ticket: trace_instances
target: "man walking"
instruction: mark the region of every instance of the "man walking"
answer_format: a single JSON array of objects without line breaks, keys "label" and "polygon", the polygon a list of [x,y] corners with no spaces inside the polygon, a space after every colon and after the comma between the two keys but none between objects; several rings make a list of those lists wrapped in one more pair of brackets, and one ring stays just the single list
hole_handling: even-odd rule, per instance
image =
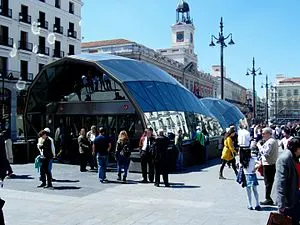
[{"label": "man walking", "polygon": [[153,158],[155,170],[155,182],[154,186],[159,187],[160,181],[160,174],[162,174],[164,183],[166,187],[170,186],[168,179],[168,152],[169,140],[165,135],[164,137],[164,133],[163,129],[159,129],[158,131],[158,135],[155,141],[154,145],[154,149]]},{"label": "man walking", "polygon": [[265,201],[264,201],[259,204],[264,205],[273,205],[274,203],[271,197],[272,186],[273,186],[276,169],[275,166],[278,155],[278,144],[276,140],[272,137],[272,129],[269,127],[265,127],[267,128],[262,129],[262,134],[264,142],[265,141],[262,145],[259,141],[257,145],[257,146],[261,155],[262,155],[263,172],[265,185]]},{"label": "man walking", "polygon": [[147,165],[149,168],[149,174],[148,176],[151,183],[154,181],[154,169],[152,156],[151,151],[151,149],[155,139],[153,135],[153,130],[152,128],[148,128],[146,137],[144,139],[142,147],[140,152],[141,156],[141,165],[143,180],[140,182],[144,183],[148,183],[147,176]]},{"label": "man walking", "polygon": [[104,135],[105,133],[105,129],[102,127],[100,127],[99,130],[99,134],[95,139],[93,145],[93,155],[97,154],[96,155],[98,164],[98,176],[101,183],[109,181],[106,178],[106,170],[108,162],[108,154],[111,148],[111,144],[108,138]]}]

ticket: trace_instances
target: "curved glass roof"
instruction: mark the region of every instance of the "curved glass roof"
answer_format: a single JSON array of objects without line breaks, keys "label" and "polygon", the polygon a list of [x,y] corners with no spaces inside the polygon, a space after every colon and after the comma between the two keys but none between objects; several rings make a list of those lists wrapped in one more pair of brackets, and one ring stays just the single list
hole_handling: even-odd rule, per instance
[{"label": "curved glass roof", "polygon": [[99,70],[103,70],[111,79],[119,83],[132,101],[137,104],[141,111],[145,112],[166,111],[177,111],[198,113],[211,117],[215,117],[198,98],[175,79],[167,73],[156,66],[145,62],[130,59],[113,55],[103,54],[82,54],[66,57],[45,66],[36,77],[29,90],[29,97],[28,104],[33,103],[34,107],[28,107],[28,112],[33,111],[34,108],[52,101],[59,101],[60,96],[71,90],[75,79],[79,79],[86,69],[92,66]]},{"label": "curved glass roof", "polygon": [[212,98],[202,98],[204,99],[200,99],[200,100],[214,116],[219,122],[222,127],[224,128],[229,127],[230,124],[238,124],[239,120],[244,118],[245,117],[243,114],[237,107],[230,103],[226,101],[220,99]]}]

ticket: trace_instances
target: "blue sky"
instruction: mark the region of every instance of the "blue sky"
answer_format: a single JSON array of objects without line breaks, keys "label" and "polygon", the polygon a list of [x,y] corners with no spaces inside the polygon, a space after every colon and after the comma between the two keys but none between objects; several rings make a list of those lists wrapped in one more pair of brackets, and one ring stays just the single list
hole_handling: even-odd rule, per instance
[{"label": "blue sky", "polygon": [[[198,56],[200,70],[211,73],[211,66],[220,63],[220,47],[209,48],[211,34],[218,35],[220,18],[223,17],[225,34],[232,33],[236,44],[224,49],[224,62],[228,76],[234,81],[248,88],[252,88],[252,76],[245,76],[246,70],[252,67],[252,58],[255,57],[257,67],[261,67],[263,75],[256,78],[256,88],[260,96],[264,96],[265,90],[260,87],[265,81],[265,75],[268,74],[270,82],[274,82],[275,74],[285,74],[290,77],[299,77],[299,47],[300,0],[294,0],[285,1],[279,0],[254,0],[250,1],[242,0],[186,0],[189,4],[196,31],[194,39],[195,45],[195,51]],[[144,45],[153,49],[162,48],[167,48],[171,46],[171,31],[170,26],[176,22],[176,6],[180,0],[83,0],[84,4],[82,11],[82,30],[83,42],[97,40],[103,40],[119,38],[124,38]]]}]

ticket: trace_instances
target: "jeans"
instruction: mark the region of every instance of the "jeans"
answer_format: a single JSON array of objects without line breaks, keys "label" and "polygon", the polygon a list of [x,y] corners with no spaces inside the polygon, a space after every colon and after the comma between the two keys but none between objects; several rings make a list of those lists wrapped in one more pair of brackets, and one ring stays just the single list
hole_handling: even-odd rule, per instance
[{"label": "jeans", "polygon": [[177,164],[177,170],[182,170],[183,168],[183,153],[181,152],[178,153]]},{"label": "jeans", "polygon": [[122,170],[123,167],[124,171],[124,177],[127,177],[128,170],[130,162],[130,158],[128,156],[128,158],[121,155],[117,155],[117,166],[118,176],[121,176]]},{"label": "jeans", "polygon": [[46,176],[47,178],[47,182],[48,186],[52,186],[52,178],[51,173],[49,169],[49,163],[50,159],[46,158],[44,158],[43,160],[42,158],[41,164],[40,173],[42,184],[46,184]]},{"label": "jeans", "polygon": [[98,170],[98,176],[100,181],[104,181],[102,180],[106,179],[106,170],[108,163],[108,155],[100,155],[98,152],[97,154]]},{"label": "jeans", "polygon": [[264,165],[263,167],[263,171],[265,187],[265,199],[268,200],[272,200],[271,195],[272,188],[273,186],[274,180],[276,169],[275,165]]},{"label": "jeans", "polygon": [[53,159],[50,159],[49,164],[49,168],[48,168],[52,178],[52,169]]}]

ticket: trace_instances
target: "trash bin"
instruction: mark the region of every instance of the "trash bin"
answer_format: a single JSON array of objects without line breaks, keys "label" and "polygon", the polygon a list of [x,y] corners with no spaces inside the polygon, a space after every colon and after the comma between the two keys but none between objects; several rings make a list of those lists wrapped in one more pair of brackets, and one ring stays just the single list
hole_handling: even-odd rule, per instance
[{"label": "trash bin", "polygon": [[13,153],[13,163],[16,164],[24,164],[28,162],[27,146],[27,142],[21,141],[23,142],[14,142],[12,147]]},{"label": "trash bin", "polygon": [[169,172],[175,172],[176,170],[176,164],[178,156],[178,151],[175,145],[173,144],[171,144],[168,148],[168,168]]}]

